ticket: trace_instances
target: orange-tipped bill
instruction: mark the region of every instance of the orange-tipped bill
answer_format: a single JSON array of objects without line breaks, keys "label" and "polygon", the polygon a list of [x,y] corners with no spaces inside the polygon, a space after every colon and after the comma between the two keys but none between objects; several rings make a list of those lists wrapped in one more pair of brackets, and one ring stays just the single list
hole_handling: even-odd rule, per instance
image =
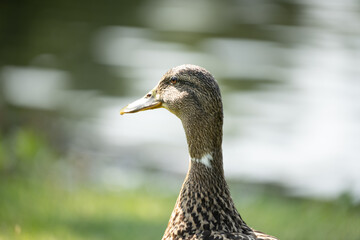
[{"label": "orange-tipped bill", "polygon": [[128,105],[122,109],[120,111],[121,116],[122,115],[126,113],[134,113],[147,110],[154,109],[162,107],[162,105],[161,101],[155,99],[154,96],[152,96],[148,97],[146,96],[133,102]]}]

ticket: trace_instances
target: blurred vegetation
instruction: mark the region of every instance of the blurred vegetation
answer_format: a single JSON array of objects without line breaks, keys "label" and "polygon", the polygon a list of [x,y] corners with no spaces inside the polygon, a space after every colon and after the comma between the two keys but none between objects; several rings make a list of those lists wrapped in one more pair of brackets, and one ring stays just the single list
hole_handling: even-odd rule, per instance
[{"label": "blurred vegetation", "polygon": [[[44,137],[32,128],[25,127],[13,132],[7,137],[1,136],[0,152],[1,160],[0,193],[0,240],[15,239],[45,240],[52,239],[90,239],[160,239],[166,226],[177,196],[160,194],[161,190],[155,188],[123,189],[111,190],[97,184],[79,181],[74,183],[69,188],[65,174],[53,167],[59,156]],[[347,194],[335,201],[323,201],[288,197],[271,191],[261,190],[254,194],[245,194],[244,188],[232,182],[233,196],[240,212],[249,225],[257,229],[277,236],[281,239],[343,239],[346,232],[346,239],[359,239],[360,233],[360,206],[354,206]]]},{"label": "blurred vegetation", "polygon": [[5,175],[10,174],[26,175],[27,176],[39,172],[42,167],[48,167],[49,163],[56,158],[55,150],[53,150],[42,133],[30,127],[20,127],[6,134],[0,134],[0,173]]}]

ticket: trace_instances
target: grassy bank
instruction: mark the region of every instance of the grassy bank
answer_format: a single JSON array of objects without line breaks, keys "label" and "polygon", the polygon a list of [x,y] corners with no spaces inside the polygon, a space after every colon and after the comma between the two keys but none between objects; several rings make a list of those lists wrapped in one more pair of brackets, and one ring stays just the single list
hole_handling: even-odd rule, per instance
[{"label": "grassy bank", "polygon": [[[122,239],[131,240],[141,240],[160,239],[165,229],[177,196],[176,194],[168,195],[158,188],[149,183],[143,189],[127,190],[122,189],[110,190],[101,185],[90,183],[86,180],[77,180],[78,175],[82,175],[72,167],[61,171],[53,165],[59,166],[63,161],[49,144],[46,139],[33,130],[24,128],[0,139],[0,240],[114,240]],[[297,239],[302,240],[322,239],[331,240],[345,239],[350,240],[360,240],[360,205],[354,206],[349,197],[345,196],[333,201],[324,201],[286,197],[281,190],[267,186],[261,186],[231,183],[233,197],[242,216],[251,227],[276,236],[284,240]],[[72,177],[64,177],[65,174],[69,175],[70,170]]]},{"label": "grassy bank", "polygon": [[[76,240],[84,239],[88,240],[103,239],[160,239],[165,228],[177,196],[166,196],[147,190],[125,190],[113,191],[81,185],[70,189],[65,189],[59,184],[52,181],[43,181],[13,177],[1,178],[0,189],[0,240],[15,239],[43,240],[54,239],[63,240],[67,239]],[[295,199],[262,194],[243,201],[235,193],[234,198],[238,204],[238,208],[249,225],[275,235],[283,239],[360,239],[360,208],[349,205],[342,200],[329,202]]]}]

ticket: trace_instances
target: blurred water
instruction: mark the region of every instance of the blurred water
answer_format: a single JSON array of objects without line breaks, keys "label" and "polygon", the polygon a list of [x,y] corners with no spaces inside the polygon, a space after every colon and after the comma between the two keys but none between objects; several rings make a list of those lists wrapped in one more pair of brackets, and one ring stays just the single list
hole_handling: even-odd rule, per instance
[{"label": "blurred water", "polygon": [[[104,24],[89,31],[85,64],[80,60],[73,66],[65,68],[57,66],[61,56],[52,62],[40,57],[50,53],[40,52],[29,65],[18,67],[6,66],[1,69],[2,86],[5,101],[12,105],[35,108],[52,109],[72,115],[81,115],[80,120],[71,118],[64,121],[70,130],[70,154],[84,155],[93,160],[95,176],[117,184],[132,185],[144,178],[138,172],[142,169],[153,169],[165,172],[185,174],[188,160],[185,138],[180,121],[164,109],[119,117],[119,109],[152,89],[167,70],[174,66],[186,63],[196,64],[207,68],[218,80],[222,90],[225,111],[224,146],[225,172],[229,178],[261,182],[273,182],[288,186],[292,193],[323,197],[335,197],[344,192],[351,192],[356,198],[360,199],[360,81],[360,20],[359,2],[353,1],[322,1],[282,2],[275,1],[201,2],[188,2],[158,1],[145,1],[136,6],[137,25]],[[89,73],[79,74],[79,69],[84,69]]]}]

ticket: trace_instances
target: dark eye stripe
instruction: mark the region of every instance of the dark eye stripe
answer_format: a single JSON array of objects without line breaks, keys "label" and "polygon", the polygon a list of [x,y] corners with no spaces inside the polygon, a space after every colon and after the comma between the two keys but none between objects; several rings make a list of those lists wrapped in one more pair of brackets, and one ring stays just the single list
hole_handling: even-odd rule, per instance
[{"label": "dark eye stripe", "polygon": [[172,85],[176,84],[185,85],[195,89],[199,87],[199,85],[198,84],[185,80],[177,78],[179,77],[173,76],[168,80],[168,83]]},{"label": "dark eye stripe", "polygon": [[182,80],[178,79],[177,82],[183,85],[189,86],[189,87],[193,88],[197,88],[198,86],[198,85],[192,82],[186,81],[187,80]]}]

